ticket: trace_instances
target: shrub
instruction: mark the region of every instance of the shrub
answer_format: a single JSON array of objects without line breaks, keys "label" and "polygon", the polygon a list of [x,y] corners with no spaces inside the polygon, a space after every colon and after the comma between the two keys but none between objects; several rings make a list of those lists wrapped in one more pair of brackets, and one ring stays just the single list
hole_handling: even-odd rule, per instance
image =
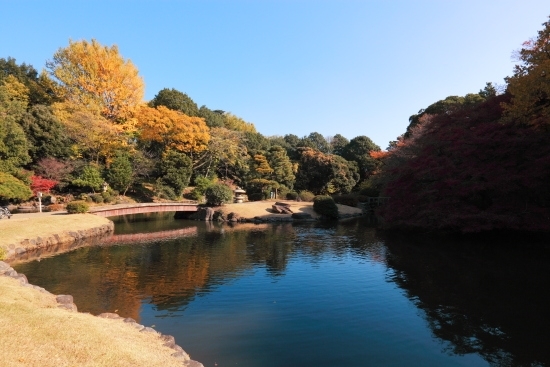
[{"label": "shrub", "polygon": [[380,194],[380,188],[375,185],[371,180],[367,180],[362,182],[359,186],[359,194],[363,196],[374,197],[378,197]]},{"label": "shrub", "polygon": [[54,211],[52,212],[59,211],[63,210],[63,205],[61,204],[52,204],[47,207],[48,212],[49,211]]},{"label": "shrub", "polygon": [[68,213],[71,214],[80,213],[84,213],[88,212],[89,208],[89,206],[86,202],[80,201],[74,201],[72,202],[67,204],[66,207]]},{"label": "shrub", "polygon": [[344,194],[342,195],[335,195],[333,198],[336,203],[348,206],[356,207],[358,203],[358,195]]},{"label": "shrub", "polygon": [[283,199],[287,197],[287,195],[291,190],[287,187],[284,185],[280,185],[278,189],[277,190],[277,198],[279,199]]},{"label": "shrub", "polygon": [[264,196],[262,192],[255,192],[257,193],[253,193],[249,195],[248,196],[248,200],[251,201],[259,201],[263,200],[263,196]]},{"label": "shrub", "polygon": [[5,259],[6,253],[6,252],[3,247],[0,247],[0,261]]},{"label": "shrub", "polygon": [[203,195],[199,190],[193,189],[192,191],[187,194],[183,195],[187,198],[200,202],[203,200]]},{"label": "shrub", "polygon": [[103,198],[102,194],[96,193],[98,194],[94,194],[90,195],[91,199],[94,203],[102,203],[104,202],[104,198]]},{"label": "shrub", "polygon": [[222,205],[224,203],[231,202],[233,197],[233,193],[231,189],[224,184],[220,183],[215,183],[207,188],[205,192],[205,196],[207,205],[216,206]]},{"label": "shrub", "polygon": [[108,203],[110,203],[114,201],[115,200],[113,196],[111,196],[111,193],[107,191],[101,193],[101,197],[103,198],[103,202]]},{"label": "shrub", "polygon": [[101,175],[100,168],[95,165],[89,165],[84,167],[82,171],[78,177],[71,182],[75,186],[80,187],[84,189],[90,189],[94,192],[100,190],[104,181]]},{"label": "shrub", "polygon": [[159,178],[156,183],[155,188],[155,192],[157,197],[161,199],[176,200],[178,197],[175,192],[173,188],[169,186],[164,184],[162,180]]},{"label": "shrub", "polygon": [[24,182],[9,174],[8,173],[0,172],[0,199],[6,199],[26,200],[30,198],[33,194],[32,192]]},{"label": "shrub", "polygon": [[302,201],[311,202],[315,197],[315,196],[312,192],[305,190],[303,190],[299,192],[299,196]]},{"label": "shrub", "polygon": [[206,177],[202,176],[199,176],[195,178],[195,188],[189,193],[189,197],[194,200],[198,201],[202,201],[206,191],[208,187],[212,185],[214,181]]},{"label": "shrub", "polygon": [[334,219],[338,218],[338,209],[336,203],[332,197],[323,195],[319,195],[314,198],[313,203],[313,207],[316,213],[317,213],[328,218]]},{"label": "shrub", "polygon": [[294,191],[291,191],[286,194],[286,199],[289,200],[295,200],[299,197],[298,193]]}]

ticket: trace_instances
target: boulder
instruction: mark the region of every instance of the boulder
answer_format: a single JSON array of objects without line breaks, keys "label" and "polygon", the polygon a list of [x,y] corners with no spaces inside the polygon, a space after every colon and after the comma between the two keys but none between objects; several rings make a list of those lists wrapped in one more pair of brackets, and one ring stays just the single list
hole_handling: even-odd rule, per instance
[{"label": "boulder", "polygon": [[241,218],[240,217],[237,213],[232,212],[227,215],[227,220],[230,222],[236,222],[240,221]]},{"label": "boulder", "polygon": [[273,212],[280,214],[291,214],[293,213],[288,206],[278,205],[272,205],[272,208]]},{"label": "boulder", "polygon": [[204,221],[212,221],[214,213],[214,209],[210,207],[205,207],[207,208],[200,208],[197,214],[198,214],[198,219]]},{"label": "boulder", "polygon": [[11,268],[6,262],[0,261],[0,271],[2,270],[6,271]]},{"label": "boulder", "polygon": [[223,212],[218,210],[219,211],[215,211],[213,215],[213,220],[216,221],[221,222],[225,222],[226,220],[225,216],[224,216]]},{"label": "boulder", "polygon": [[57,295],[56,298],[57,303],[62,304],[70,304],[74,303],[74,300],[72,295]]}]

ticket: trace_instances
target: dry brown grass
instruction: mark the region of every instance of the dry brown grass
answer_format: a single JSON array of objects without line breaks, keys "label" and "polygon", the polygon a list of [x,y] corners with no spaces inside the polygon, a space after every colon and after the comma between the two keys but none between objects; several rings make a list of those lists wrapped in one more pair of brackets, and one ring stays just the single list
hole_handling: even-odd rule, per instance
[{"label": "dry brown grass", "polygon": [[[262,218],[275,217],[290,217],[290,214],[276,214],[272,212],[272,205],[275,204],[275,200],[271,201],[265,201],[249,202],[237,204],[237,203],[226,204],[219,208],[226,214],[233,212],[239,214],[239,216],[246,218],[253,218],[257,216]],[[295,213],[308,213],[314,218],[318,218],[319,216],[313,209],[313,202],[300,202],[280,200],[282,202],[289,204],[291,210]],[[361,214],[361,209],[343,205],[337,204],[340,214]]]},{"label": "dry brown grass", "polygon": [[0,276],[0,365],[14,367],[22,366],[29,367],[51,367],[70,366],[89,367],[138,366],[181,366],[183,363],[170,355],[175,351],[162,345],[163,341],[156,334],[139,332],[132,326],[119,320],[103,319],[88,314],[71,312],[58,308],[54,296],[20,285],[18,280],[7,277]]},{"label": "dry brown grass", "polygon": [[10,219],[4,219],[0,220],[0,245],[18,244],[25,239],[34,239],[38,237],[48,237],[66,231],[78,231],[101,226],[110,222],[108,219],[91,214],[74,214],[70,215],[64,214],[49,214],[47,215],[29,215],[25,216],[19,215],[15,215]]}]

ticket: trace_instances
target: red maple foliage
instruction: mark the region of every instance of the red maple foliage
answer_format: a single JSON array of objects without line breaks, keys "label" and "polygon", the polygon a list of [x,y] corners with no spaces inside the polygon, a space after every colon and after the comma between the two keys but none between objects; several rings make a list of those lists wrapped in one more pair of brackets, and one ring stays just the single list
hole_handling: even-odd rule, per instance
[{"label": "red maple foliage", "polygon": [[550,180],[550,134],[531,128],[510,124],[504,124],[499,121],[502,114],[501,104],[510,97],[503,95],[491,99],[475,107],[463,108],[451,114],[434,115],[418,126],[410,139],[406,139],[383,159],[384,165],[385,187],[383,195],[392,199],[379,211],[388,227],[412,230],[468,233],[498,230],[510,230],[540,232],[550,232],[550,192],[547,187]]},{"label": "red maple foliage", "polygon": [[39,192],[48,192],[60,182],[53,180],[41,177],[42,176],[32,176],[31,179],[31,189],[35,195]]}]

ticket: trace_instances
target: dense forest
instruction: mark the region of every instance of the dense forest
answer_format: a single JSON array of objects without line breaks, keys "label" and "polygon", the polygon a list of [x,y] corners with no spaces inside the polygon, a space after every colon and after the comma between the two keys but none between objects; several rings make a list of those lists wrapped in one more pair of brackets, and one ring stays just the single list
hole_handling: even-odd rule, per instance
[{"label": "dense forest", "polygon": [[[442,99],[411,116],[406,131],[384,151],[364,134],[350,140],[339,134],[327,138],[316,132],[303,137],[290,134],[282,136],[263,136],[252,124],[231,113],[198,105],[184,92],[168,88],[160,90],[151,101],[144,101],[144,82],[132,61],[123,58],[116,46],[103,46],[95,40],[70,41],[68,46],[58,49],[40,74],[34,67],[10,58],[0,58],[0,200],[4,204],[31,200],[39,192],[60,196],[65,200],[84,199],[100,202],[128,196],[140,201],[193,199],[202,201],[212,195],[229,199],[231,190],[238,186],[245,189],[250,200],[263,200],[276,193],[278,197],[310,199],[317,195],[331,195],[336,201],[353,205],[366,197],[381,196],[391,198],[378,210],[385,227],[407,230],[452,232],[456,233],[510,230],[545,232],[550,231],[550,74],[550,22],[545,22],[537,37],[524,43],[517,53],[517,65],[503,88],[497,88],[490,83],[477,93]],[[102,193],[105,182],[110,189]]]}]

